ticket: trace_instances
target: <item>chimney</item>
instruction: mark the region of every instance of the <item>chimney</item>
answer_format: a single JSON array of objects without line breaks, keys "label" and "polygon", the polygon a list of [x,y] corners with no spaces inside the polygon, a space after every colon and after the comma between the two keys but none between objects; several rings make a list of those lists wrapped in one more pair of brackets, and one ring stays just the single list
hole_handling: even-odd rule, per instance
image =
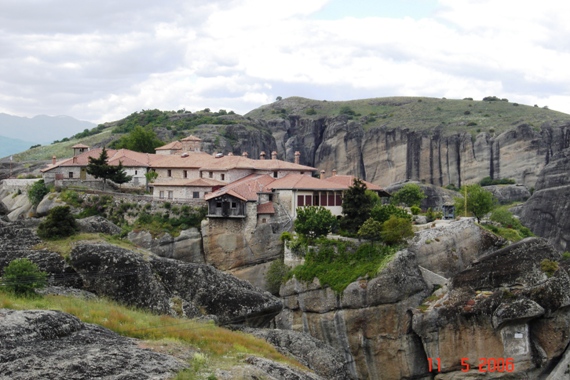
[{"label": "chimney", "polygon": [[77,163],[77,156],[74,156],[73,159],[73,163]]},{"label": "chimney", "polygon": [[260,160],[265,160],[266,153],[263,151],[260,153]]},{"label": "chimney", "polygon": [[271,155],[271,159],[274,160],[278,159],[277,158],[277,153],[276,151],[272,151]]},{"label": "chimney", "polygon": [[247,158],[248,157],[248,153],[247,152],[243,152],[242,155],[243,157]]},{"label": "chimney", "polygon": [[300,162],[300,152],[298,151],[296,151],[294,155],[295,156],[294,161],[295,164],[299,164]]},{"label": "chimney", "polygon": [[321,180],[325,179],[325,170],[321,170],[320,173],[320,178]]},{"label": "chimney", "polygon": [[335,176],[337,175],[337,170],[335,169],[332,170],[332,175]]},{"label": "chimney", "polygon": [[54,154],[52,157],[52,165],[55,165],[56,163],[56,157]]}]

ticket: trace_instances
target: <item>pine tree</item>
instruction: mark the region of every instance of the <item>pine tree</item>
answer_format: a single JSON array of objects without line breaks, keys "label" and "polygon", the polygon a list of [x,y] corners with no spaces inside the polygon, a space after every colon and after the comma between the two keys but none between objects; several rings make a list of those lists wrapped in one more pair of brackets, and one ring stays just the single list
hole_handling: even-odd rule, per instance
[{"label": "pine tree", "polygon": [[89,157],[89,163],[86,170],[88,174],[93,175],[96,179],[103,178],[103,188],[105,190],[107,178],[119,184],[127,182],[131,180],[133,176],[127,176],[121,162],[116,166],[108,164],[108,154],[104,146],[98,158]]},{"label": "pine tree", "polygon": [[351,233],[356,233],[360,227],[370,216],[370,212],[373,205],[373,199],[366,194],[367,187],[365,183],[359,179],[355,178],[351,187],[344,193],[342,207],[343,218],[341,220],[341,228]]}]

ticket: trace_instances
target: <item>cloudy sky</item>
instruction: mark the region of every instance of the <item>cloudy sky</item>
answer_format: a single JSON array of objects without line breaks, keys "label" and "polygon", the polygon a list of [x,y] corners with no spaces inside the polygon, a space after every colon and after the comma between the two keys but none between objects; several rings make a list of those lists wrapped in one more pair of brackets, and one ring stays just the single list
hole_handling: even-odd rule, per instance
[{"label": "cloudy sky", "polygon": [[64,115],[95,122],[113,121],[143,109],[179,110],[224,109],[243,114],[278,97],[300,96],[317,99],[340,100],[401,95],[477,99],[492,95],[524,104],[544,106],[570,114],[570,2],[559,0],[526,1],[522,0],[179,0],[0,0],[0,112],[19,116]]}]

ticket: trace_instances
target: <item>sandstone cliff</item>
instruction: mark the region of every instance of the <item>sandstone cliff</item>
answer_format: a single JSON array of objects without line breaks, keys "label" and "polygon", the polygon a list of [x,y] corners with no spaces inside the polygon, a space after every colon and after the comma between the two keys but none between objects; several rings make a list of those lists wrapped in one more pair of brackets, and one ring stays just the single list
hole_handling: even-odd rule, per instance
[{"label": "sandstone cliff", "polygon": [[410,130],[403,126],[399,128],[374,127],[366,130],[361,123],[351,120],[345,115],[335,117],[312,119],[297,116],[267,121],[267,126],[273,133],[279,154],[289,160],[293,159],[295,151],[301,151],[301,163],[325,170],[329,176],[334,168],[341,174],[352,174],[385,187],[393,183],[414,180],[440,186],[470,184],[478,181],[485,177],[515,179],[518,184],[533,188],[541,170],[550,160],[553,155],[570,146],[570,126],[553,127],[546,125],[538,129],[525,124],[515,126],[510,130],[495,136],[484,131],[476,135],[467,132],[446,134],[444,127],[421,130]]}]

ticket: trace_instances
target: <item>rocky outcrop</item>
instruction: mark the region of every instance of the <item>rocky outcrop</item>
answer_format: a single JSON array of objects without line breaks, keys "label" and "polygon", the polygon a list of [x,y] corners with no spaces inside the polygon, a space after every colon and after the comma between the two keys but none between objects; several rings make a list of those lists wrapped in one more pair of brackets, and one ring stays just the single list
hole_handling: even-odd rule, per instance
[{"label": "rocky outcrop", "polygon": [[90,233],[101,233],[109,235],[117,235],[121,233],[121,228],[104,218],[100,216],[92,216],[82,219],[78,219],[77,222],[79,228],[81,232]]},{"label": "rocky outcrop", "polygon": [[[415,310],[413,318],[413,330],[420,336],[428,358],[440,360],[440,379],[470,378],[487,371],[486,378],[496,378],[507,375],[511,378],[537,378],[548,373],[570,343],[570,335],[557,331],[566,331],[570,317],[568,310],[570,299],[568,293],[570,278],[566,270],[557,264],[550,270],[542,264],[545,259],[555,263],[561,256],[546,241],[536,238],[529,238],[478,259],[473,265],[453,277],[448,292],[436,292],[434,299],[427,303],[427,311]],[[513,363],[508,375],[503,364],[503,371],[491,370],[487,363],[487,358],[502,358],[503,363],[508,359]],[[466,368],[461,362],[462,357],[471,369],[467,374],[460,372]]]},{"label": "rocky outcrop", "polygon": [[73,248],[68,260],[64,260],[59,254],[45,250],[34,250],[34,246],[41,241],[32,230],[13,223],[6,225],[0,225],[0,271],[14,259],[25,257],[36,263],[43,270],[50,274],[49,281],[50,285],[72,287],[89,291],[99,296],[104,296],[126,304],[157,312],[190,317],[212,315],[222,323],[242,323],[252,326],[264,326],[283,308],[280,300],[254,287],[248,283],[207,265],[184,263],[134,252],[107,244],[98,243],[80,242]]},{"label": "rocky outcrop", "polygon": [[145,259],[142,255],[107,244],[80,244],[73,249],[69,258],[70,265],[79,273],[84,283],[83,288],[100,296],[105,296],[123,303],[147,309],[159,313],[180,315],[190,317],[197,317],[204,314],[213,315],[223,324],[232,323],[242,323],[252,326],[264,326],[281,310],[282,305],[280,300],[255,288],[248,283],[221,272],[210,266],[186,263],[166,259],[149,257]]},{"label": "rocky outcrop", "polygon": [[298,116],[291,116],[287,119],[272,120],[267,122],[267,127],[272,131],[280,156],[292,161],[296,150],[301,152],[301,163],[313,166],[329,173],[336,168],[339,174],[352,174],[385,187],[391,184],[411,180],[439,186],[468,184],[477,182],[485,177],[497,178],[511,178],[528,187],[533,187],[541,170],[550,160],[553,155],[570,146],[569,126],[557,127],[543,126],[539,132],[528,125],[522,124],[497,136],[482,132],[476,136],[466,133],[445,134],[441,128],[433,128],[420,131],[413,131],[405,128],[388,129],[382,127],[365,130],[361,124],[341,115],[333,118],[306,119]]},{"label": "rocky outcrop", "polygon": [[277,327],[310,333],[314,337],[342,350],[348,364],[354,358],[354,366],[349,367],[350,373],[357,378],[386,379],[415,378],[429,378],[426,362],[420,340],[410,329],[411,317],[408,310],[416,306],[429,292],[415,261],[415,254],[401,250],[377,277],[372,279],[362,279],[349,285],[341,294],[336,294],[329,288],[321,286],[317,280],[308,284],[292,279],[282,286],[280,293],[284,301],[285,309],[276,319]]},{"label": "rocky outcrop", "polygon": [[186,262],[204,264],[205,262],[202,250],[202,238],[198,228],[189,228],[191,229],[181,231],[180,236],[174,237],[167,233],[157,238],[153,237],[149,231],[133,231],[128,234],[128,239],[136,245],[149,250],[160,257],[170,258]]},{"label": "rocky outcrop", "polygon": [[515,202],[525,202],[531,195],[530,191],[524,186],[520,185],[493,185],[484,187],[484,189],[492,193],[497,200],[500,204],[509,204]]},{"label": "rocky outcrop", "polygon": [[531,229],[532,232],[539,236],[546,238],[549,242],[562,251],[570,249],[570,219],[567,211],[570,206],[570,149],[567,149],[551,157],[550,163],[545,166],[539,177],[533,194],[524,205],[520,211],[520,218],[524,225]]},{"label": "rocky outcrop", "polygon": [[59,311],[19,311],[0,309],[0,375],[4,379],[22,380],[43,379],[84,379],[88,378],[121,379],[170,379],[187,364],[171,356],[140,348],[135,340],[122,337],[102,327],[83,323],[75,317]]},{"label": "rocky outcrop", "polygon": [[40,217],[47,216],[50,210],[56,207],[67,205],[61,200],[52,194],[49,194],[43,198],[37,206],[35,212],[35,217]]},{"label": "rocky outcrop", "polygon": [[356,378],[350,372],[350,368],[354,366],[353,360],[349,363],[340,351],[306,334],[290,330],[270,329],[258,329],[244,328],[243,331],[265,340],[277,348],[280,352],[289,357],[293,357],[298,361],[324,378],[330,380],[348,380]]}]

